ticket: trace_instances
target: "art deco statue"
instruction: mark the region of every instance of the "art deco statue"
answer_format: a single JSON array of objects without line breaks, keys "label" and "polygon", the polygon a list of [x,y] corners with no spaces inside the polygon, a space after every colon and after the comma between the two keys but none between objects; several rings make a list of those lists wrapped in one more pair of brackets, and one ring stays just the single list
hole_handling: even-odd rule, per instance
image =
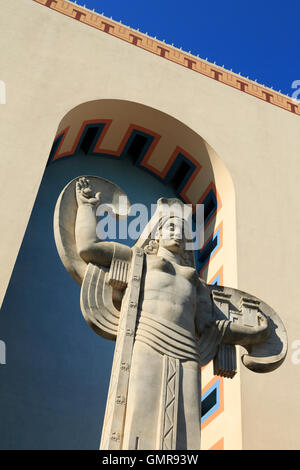
[{"label": "art deco statue", "polygon": [[[152,221],[157,227],[155,237],[147,226],[133,248],[113,241],[101,241],[96,235],[96,209],[99,204],[109,204],[116,216],[124,215],[130,206],[125,194],[115,184],[98,177],[79,177],[68,184],[59,197],[55,213],[55,239],[62,262],[76,281],[81,284],[81,307],[84,318],[96,333],[116,343],[100,449],[200,449],[201,409],[201,367],[214,360],[214,374],[232,378],[236,372],[236,345],[242,345],[249,353],[242,358],[245,366],[256,372],[268,372],[278,367],[286,357],[287,341],[285,329],[278,315],[268,306],[257,298],[234,289],[207,285],[196,273],[192,251],[186,252],[186,240],[183,235],[184,219],[177,216],[163,216],[160,210],[164,204],[172,205],[174,200],[160,199]],[[128,202],[125,208],[118,205],[120,195]]]}]

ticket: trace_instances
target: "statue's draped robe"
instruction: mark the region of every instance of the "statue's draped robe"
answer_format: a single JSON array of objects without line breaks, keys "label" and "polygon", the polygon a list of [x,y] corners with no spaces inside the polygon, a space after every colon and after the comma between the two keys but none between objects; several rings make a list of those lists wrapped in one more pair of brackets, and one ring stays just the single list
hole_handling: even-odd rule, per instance
[{"label": "statue's draped robe", "polygon": [[123,446],[124,449],[200,449],[201,401],[201,376],[195,339],[190,332],[171,323],[151,320],[150,316],[142,312],[138,323],[133,351],[131,370],[129,384]]},{"label": "statue's draped robe", "polygon": [[[117,338],[106,411],[101,442],[101,449],[200,449],[201,413],[201,368],[215,357],[224,332],[225,320],[214,320],[209,296],[208,303],[199,303],[198,308],[183,313],[194,317],[185,324],[193,325],[190,331],[164,317],[159,311],[154,314],[142,310],[141,286],[146,267],[144,251],[135,249],[129,269],[115,256],[109,272],[92,264],[87,269],[81,292],[81,307],[86,320],[99,334],[110,339]],[[109,299],[109,286],[119,286],[125,283],[126,277],[127,287],[122,300],[121,313],[117,313]],[[200,290],[206,288],[199,282]],[[201,337],[197,340],[195,332]]]}]

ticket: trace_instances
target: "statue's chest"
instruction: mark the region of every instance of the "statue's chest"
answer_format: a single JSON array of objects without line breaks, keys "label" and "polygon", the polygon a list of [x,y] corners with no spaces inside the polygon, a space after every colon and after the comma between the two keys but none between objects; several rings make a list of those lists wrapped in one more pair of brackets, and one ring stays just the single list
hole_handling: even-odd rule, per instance
[{"label": "statue's chest", "polygon": [[163,288],[167,286],[170,287],[183,289],[187,291],[193,290],[196,284],[198,277],[196,270],[193,268],[185,266],[181,266],[171,262],[161,257],[153,255],[154,256],[148,256],[145,263],[144,274],[147,285],[151,284],[152,288]]}]

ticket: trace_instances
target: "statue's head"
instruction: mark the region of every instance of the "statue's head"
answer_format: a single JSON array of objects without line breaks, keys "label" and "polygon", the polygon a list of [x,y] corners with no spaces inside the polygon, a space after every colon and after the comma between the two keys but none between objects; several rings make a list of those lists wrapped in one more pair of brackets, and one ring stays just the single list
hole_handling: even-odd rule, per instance
[{"label": "statue's head", "polygon": [[180,217],[174,216],[164,218],[160,219],[156,233],[155,238],[151,239],[145,249],[145,253],[156,255],[160,247],[163,247],[171,252],[179,254],[184,265],[188,266],[195,267],[194,253],[190,250],[186,250],[186,244],[190,239],[186,229],[186,221]]},{"label": "statue's head", "polygon": [[191,219],[192,211],[190,207],[177,198],[160,198],[157,202],[157,207],[151,219],[145,228],[136,245],[143,248],[147,254],[157,255],[159,247],[163,247],[171,252],[180,254],[184,265],[195,267],[195,263],[193,249],[191,249],[192,244]]},{"label": "statue's head", "polygon": [[177,216],[171,216],[160,219],[155,239],[158,241],[159,245],[167,249],[172,252],[177,253],[183,253],[185,250],[186,240],[187,242],[186,224],[185,220]]}]

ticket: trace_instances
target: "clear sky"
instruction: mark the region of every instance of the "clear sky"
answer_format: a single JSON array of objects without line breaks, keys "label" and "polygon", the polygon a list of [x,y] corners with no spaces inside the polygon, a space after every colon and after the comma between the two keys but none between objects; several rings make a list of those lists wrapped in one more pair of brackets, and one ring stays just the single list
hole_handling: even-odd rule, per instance
[{"label": "clear sky", "polygon": [[87,7],[114,19],[166,42],[174,45],[203,58],[241,74],[260,83],[290,95],[293,93],[292,82],[300,79],[300,42],[299,38],[300,0],[190,0],[181,1],[167,0],[77,0],[77,4]]}]

